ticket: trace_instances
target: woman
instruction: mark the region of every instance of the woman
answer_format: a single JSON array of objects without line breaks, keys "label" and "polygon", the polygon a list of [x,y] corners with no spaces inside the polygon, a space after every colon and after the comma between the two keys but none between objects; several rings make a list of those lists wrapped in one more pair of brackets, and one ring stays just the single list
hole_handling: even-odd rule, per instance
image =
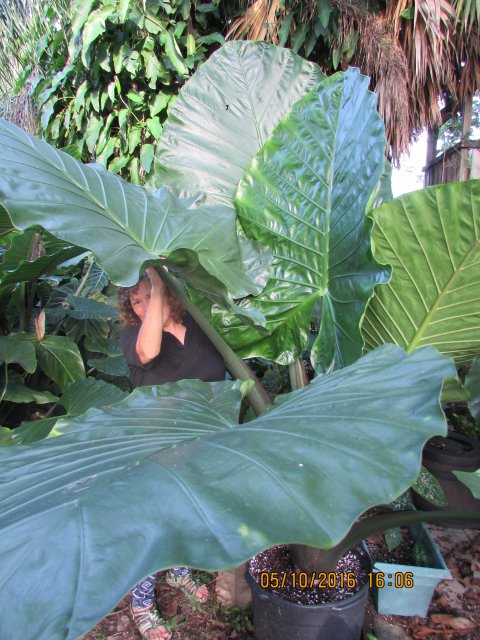
[{"label": "woman", "polygon": [[[154,385],[186,379],[200,379],[206,381],[224,380],[226,370],[223,359],[204,333],[189,315],[184,312],[178,299],[166,289],[164,282],[156,270],[150,267],[135,286],[119,290],[118,299],[121,321],[125,328],[121,338],[122,347],[129,367],[130,379],[134,386]],[[168,640],[171,636],[155,605],[155,576],[149,576],[132,590],[131,612],[142,637],[148,640]],[[166,582],[202,601],[209,597],[207,586],[195,581],[190,570],[184,567],[177,567],[167,572]]]}]

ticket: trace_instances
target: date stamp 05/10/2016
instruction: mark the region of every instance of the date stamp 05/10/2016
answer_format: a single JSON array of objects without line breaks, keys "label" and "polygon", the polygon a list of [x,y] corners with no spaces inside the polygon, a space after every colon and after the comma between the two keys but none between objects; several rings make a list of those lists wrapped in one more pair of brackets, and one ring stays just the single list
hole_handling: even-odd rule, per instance
[{"label": "date stamp 05/10/2016", "polygon": [[[277,589],[281,588],[304,589],[355,589],[357,586],[357,575],[353,572],[342,573],[328,572],[281,572],[261,572],[259,578],[259,583],[262,589]],[[412,572],[397,572],[385,574],[379,571],[369,572],[367,581],[370,588],[376,588],[380,589],[389,586],[410,589],[414,587],[414,576]]]}]

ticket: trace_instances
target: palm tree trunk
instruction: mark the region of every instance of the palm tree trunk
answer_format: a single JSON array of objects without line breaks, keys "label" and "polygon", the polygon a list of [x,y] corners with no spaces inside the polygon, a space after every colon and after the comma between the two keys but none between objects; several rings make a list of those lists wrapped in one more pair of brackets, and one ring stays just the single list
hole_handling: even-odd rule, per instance
[{"label": "palm tree trunk", "polygon": [[[462,144],[465,144],[469,140],[472,121],[472,108],[473,98],[470,94],[464,102],[463,116]],[[469,148],[465,146],[462,146],[460,152],[460,158],[459,179],[460,181],[468,179],[468,156]]]}]

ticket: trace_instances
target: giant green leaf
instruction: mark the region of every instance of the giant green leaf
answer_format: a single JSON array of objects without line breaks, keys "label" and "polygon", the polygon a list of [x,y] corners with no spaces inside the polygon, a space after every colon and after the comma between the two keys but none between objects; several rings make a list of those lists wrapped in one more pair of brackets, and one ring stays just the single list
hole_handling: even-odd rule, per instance
[{"label": "giant green leaf", "polygon": [[371,212],[375,225],[372,238],[375,258],[383,263],[392,265],[392,279],[387,285],[377,288],[367,308],[362,327],[362,332],[367,350],[387,342],[399,344],[409,352],[420,346],[433,345],[440,351],[453,357],[458,364],[469,363],[480,350],[480,180],[440,185],[401,196]]},{"label": "giant green leaf", "polygon": [[140,265],[147,260],[158,259],[159,255],[169,256],[169,262],[177,268],[188,282],[203,282],[202,292],[211,294],[212,298],[227,304],[231,297],[260,292],[265,280],[265,254],[260,257],[253,245],[240,242],[235,231],[235,217],[229,208],[218,205],[206,205],[200,197],[180,200],[163,189],[155,198],[140,187],[127,183],[116,175],[81,164],[70,156],[33,137],[6,121],[0,119],[0,200],[17,228],[24,229],[39,224],[55,235],[78,246],[85,246],[96,254],[98,263],[116,284],[131,285],[138,279]]},{"label": "giant green leaf", "polygon": [[307,346],[310,319],[315,305],[321,302],[319,335],[312,349],[312,359],[321,369],[351,363],[361,355],[362,345],[359,323],[375,284],[385,281],[387,274],[373,259],[370,249],[371,221],[364,215],[367,202],[383,171],[385,141],[383,124],[376,111],[376,98],[368,89],[369,80],[353,68],[325,80],[295,104],[254,159],[241,182],[235,199],[240,221],[247,233],[272,249],[274,261],[266,288],[253,299],[244,301],[245,308],[253,308],[265,315],[270,335],[265,336],[220,312],[219,326],[242,357],[260,356],[286,363],[299,356]]},{"label": "giant green leaf", "polygon": [[396,346],[386,345],[349,367],[315,379],[310,386],[281,398],[272,410],[250,422],[238,426],[236,416],[241,398],[230,382],[208,383],[189,381],[136,390],[122,402],[104,410],[92,409],[80,419],[56,423],[63,435],[25,447],[3,447],[0,452],[0,584],[10,600],[0,619],[0,638],[34,637],[38,640],[73,640],[93,626],[141,577],[159,569],[179,565],[215,569],[235,566],[260,550],[277,543],[297,542],[328,548],[341,539],[364,510],[376,504],[390,502],[410,486],[420,467],[422,445],[430,436],[447,431],[438,400],[443,376],[455,373],[449,360],[432,349],[422,349],[409,356]]},{"label": "giant green leaf", "polygon": [[79,350],[75,342],[66,336],[48,335],[36,343],[36,354],[39,366],[49,377],[59,385],[62,390],[73,381],[85,378],[85,371],[83,361]]},{"label": "giant green leaf", "polygon": [[306,61],[288,50],[262,42],[229,42],[211,56],[182,88],[169,113],[156,154],[154,170],[147,183],[153,188],[167,185],[190,192],[201,191],[231,204],[242,175],[253,157],[268,138],[274,127],[294,103],[324,77],[317,65]]}]

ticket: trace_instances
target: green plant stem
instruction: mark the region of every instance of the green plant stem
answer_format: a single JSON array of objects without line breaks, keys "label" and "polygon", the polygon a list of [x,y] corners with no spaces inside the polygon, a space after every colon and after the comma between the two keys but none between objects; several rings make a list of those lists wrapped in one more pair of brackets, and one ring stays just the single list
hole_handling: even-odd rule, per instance
[{"label": "green plant stem", "polygon": [[419,511],[396,511],[391,513],[385,513],[367,517],[353,525],[347,535],[335,546],[329,549],[321,549],[304,545],[292,545],[292,551],[298,565],[305,571],[321,571],[327,572],[334,571],[340,558],[349,550],[370,535],[381,533],[390,528],[398,526],[405,526],[410,524],[450,520],[458,522],[476,520],[480,521],[480,513],[460,511],[437,511],[433,512]]},{"label": "green plant stem", "polygon": [[222,356],[230,373],[236,378],[243,381],[252,381],[254,384],[251,389],[247,392],[245,397],[254,412],[257,416],[265,412],[272,404],[272,400],[248,366],[242,361],[214,328],[210,324],[193,304],[184,291],[174,276],[164,268],[162,271],[162,278],[168,287],[181,302],[184,308],[194,319],[217,349]]}]

